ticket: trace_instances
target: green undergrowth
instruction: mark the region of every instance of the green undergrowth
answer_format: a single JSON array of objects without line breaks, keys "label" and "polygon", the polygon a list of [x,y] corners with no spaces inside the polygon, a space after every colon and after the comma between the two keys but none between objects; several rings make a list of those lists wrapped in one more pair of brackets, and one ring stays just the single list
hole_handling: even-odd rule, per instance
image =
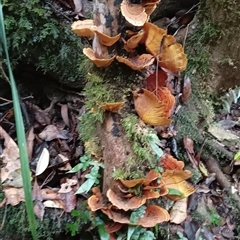
[{"label": "green undergrowth", "polygon": [[82,53],[82,46],[80,38],[71,31],[71,22],[63,18],[62,15],[57,14],[49,1],[33,0],[26,1],[8,0],[3,0],[3,9],[5,17],[5,25],[8,38],[8,45],[12,64],[16,67],[20,63],[31,64],[45,72],[51,72],[58,79],[62,81],[78,81],[84,76],[84,72],[81,66],[85,59]]},{"label": "green undergrowth", "polygon": [[213,91],[209,82],[210,64],[209,46],[219,39],[219,31],[216,25],[211,22],[209,8],[206,6],[205,1],[201,1],[197,15],[193,25],[190,26],[191,30],[187,39],[185,50],[188,55],[188,65],[185,74],[190,78],[192,87],[192,93],[190,98],[187,103],[185,103],[176,115],[174,119],[178,130],[177,138],[182,141],[184,135],[186,135],[198,144],[202,144],[202,138],[200,137],[213,120],[215,113],[214,105],[216,101],[217,96],[213,94]]}]

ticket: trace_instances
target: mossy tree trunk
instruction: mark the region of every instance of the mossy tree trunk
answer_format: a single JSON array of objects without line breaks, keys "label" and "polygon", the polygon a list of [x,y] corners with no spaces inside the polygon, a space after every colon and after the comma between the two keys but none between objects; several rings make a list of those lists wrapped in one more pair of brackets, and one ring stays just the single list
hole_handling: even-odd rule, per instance
[{"label": "mossy tree trunk", "polygon": [[[103,150],[102,154],[103,156],[105,168],[104,170],[103,187],[103,193],[105,194],[107,190],[111,188],[116,192],[118,192],[117,182],[113,180],[112,175],[114,171],[121,167],[125,168],[124,167],[129,155],[133,155],[132,149],[129,142],[126,137],[123,129],[120,122],[120,117],[118,114],[109,112],[104,115],[104,122],[98,128],[97,133],[97,137],[100,141],[100,144]],[[109,36],[115,36],[120,33],[121,29],[119,24],[121,20],[120,11],[120,6],[121,0],[96,0],[94,8],[94,22],[97,27],[99,31]],[[116,54],[117,49],[110,49],[100,44],[96,35],[93,42],[93,49],[95,53],[99,56],[108,56],[111,54]],[[110,84],[114,84],[113,80]]]},{"label": "mossy tree trunk", "polygon": [[214,1],[206,0],[206,8],[208,11],[208,17],[211,23],[218,32],[218,36],[216,40],[214,39],[210,45],[210,67],[211,73],[209,76],[213,87],[213,91],[218,90],[232,88],[237,85],[240,86],[240,47],[239,43],[240,33],[239,29],[240,13],[240,6],[238,1],[234,0],[212,0]]}]

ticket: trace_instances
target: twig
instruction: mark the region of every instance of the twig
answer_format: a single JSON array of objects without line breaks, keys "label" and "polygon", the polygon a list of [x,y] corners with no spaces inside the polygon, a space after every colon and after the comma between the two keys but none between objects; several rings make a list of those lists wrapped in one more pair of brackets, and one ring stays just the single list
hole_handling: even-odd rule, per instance
[{"label": "twig", "polygon": [[218,182],[224,190],[225,188],[227,192],[236,202],[238,209],[240,209],[240,198],[237,192],[233,193],[232,194],[231,187],[232,187],[230,183],[221,170],[219,166],[219,164],[217,160],[211,157],[207,158],[202,160],[204,160],[209,171],[209,172],[214,173],[216,173],[216,178]]},{"label": "twig", "polygon": [[3,228],[5,223],[7,213],[7,209],[6,198],[5,198],[2,203],[5,205],[3,219],[2,217],[2,222],[0,228],[0,232]]},{"label": "twig", "polygon": [[3,79],[9,83],[10,85],[10,81],[4,70],[3,66],[3,62],[0,63],[0,68]]}]

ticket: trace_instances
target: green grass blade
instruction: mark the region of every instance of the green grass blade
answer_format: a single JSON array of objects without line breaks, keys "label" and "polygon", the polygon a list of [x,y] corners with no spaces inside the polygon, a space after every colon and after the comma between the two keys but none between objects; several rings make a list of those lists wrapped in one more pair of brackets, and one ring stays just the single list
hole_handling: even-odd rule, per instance
[{"label": "green grass blade", "polygon": [[23,185],[25,196],[25,201],[28,219],[33,239],[37,240],[37,236],[35,218],[33,210],[32,191],[30,171],[27,151],[25,134],[23,120],[19,100],[18,94],[14,78],[11,67],[10,60],[8,52],[6,36],[5,31],[4,20],[1,0],[0,3],[0,37],[6,57],[7,64],[9,73],[9,77],[11,85],[12,96],[13,100],[14,111],[16,127],[18,143],[20,153],[21,171],[23,181]]}]

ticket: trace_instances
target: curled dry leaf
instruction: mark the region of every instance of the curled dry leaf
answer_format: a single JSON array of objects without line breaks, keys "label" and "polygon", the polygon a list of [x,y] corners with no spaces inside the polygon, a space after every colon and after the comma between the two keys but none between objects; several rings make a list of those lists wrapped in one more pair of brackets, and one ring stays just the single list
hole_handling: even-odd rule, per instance
[{"label": "curled dry leaf", "polygon": [[171,72],[183,71],[186,69],[187,63],[187,56],[184,52],[183,48],[181,44],[176,43],[176,44],[171,45],[162,49],[159,55],[158,62],[159,66],[167,69],[173,71]]},{"label": "curled dry leaf", "polygon": [[146,89],[150,91],[150,92],[154,92],[158,87],[162,87],[165,86],[166,82],[166,81],[168,77],[166,72],[159,68],[158,70],[153,73],[145,80],[146,84]]},{"label": "curled dry leaf", "polygon": [[38,176],[42,174],[47,168],[49,163],[50,157],[49,151],[45,148],[44,147],[40,156],[37,164],[36,171],[35,175]]},{"label": "curled dry leaf", "polygon": [[181,98],[181,102],[183,103],[187,102],[191,95],[191,90],[192,92],[191,86],[191,82],[190,78],[185,75],[184,80],[183,88]]},{"label": "curled dry leaf", "polygon": [[159,54],[160,50],[161,43],[164,36],[166,35],[166,31],[163,29],[159,28],[155,25],[149,22],[146,22],[143,27],[143,29],[145,33],[143,38],[141,41],[141,43],[145,43],[146,48],[148,52],[152,54],[153,56],[157,56]]},{"label": "curled dry leaf", "polygon": [[37,217],[42,221],[43,220],[44,212],[45,214],[45,209],[43,204],[42,201],[37,200],[36,202],[35,200],[34,208],[34,212]]},{"label": "curled dry leaf", "polygon": [[[1,182],[4,183],[4,187],[11,186],[18,187],[22,187],[22,182],[21,173],[20,169],[21,169],[19,157],[19,150],[17,145],[4,129],[0,126],[0,138],[5,140],[4,141],[4,148],[0,156],[4,165],[1,169]],[[12,181],[14,180],[15,182]]]},{"label": "curled dry leaf", "polygon": [[177,224],[179,224],[183,222],[186,219],[187,215],[187,198],[183,198],[183,199],[176,201],[173,206],[170,212],[170,222]]},{"label": "curled dry leaf", "polygon": [[25,200],[23,188],[8,188],[3,190],[5,195],[6,200],[7,198],[6,204],[11,204],[9,205],[14,206]]},{"label": "curled dry leaf", "polygon": [[39,136],[42,140],[49,141],[50,141],[57,138],[64,139],[68,139],[68,131],[64,130],[59,130],[56,126],[52,125],[48,125],[39,135]]},{"label": "curled dry leaf", "polygon": [[67,126],[70,126],[68,112],[68,105],[67,104],[63,104],[61,107],[61,114],[62,118]]},{"label": "curled dry leaf", "polygon": [[62,201],[63,199],[64,205],[64,211],[69,213],[70,212],[76,207],[77,199],[77,195],[76,197],[75,191],[72,190],[72,191],[66,193],[62,193],[60,194],[61,196]]},{"label": "curled dry leaf", "polygon": [[168,119],[168,117],[165,112],[164,104],[158,100],[158,99],[154,94],[149,91],[145,89],[141,89],[140,91],[133,91],[134,102],[135,108],[140,118],[146,123],[155,126],[165,126],[170,124],[172,119]]},{"label": "curled dry leaf", "polygon": [[61,184],[61,187],[59,191],[57,192],[60,193],[68,193],[72,191],[73,190],[72,187],[78,183],[78,181],[74,179],[67,179],[66,182]]},{"label": "curled dry leaf", "polygon": [[33,127],[31,127],[27,133],[26,140],[27,148],[29,162],[32,158],[33,146],[35,137]]}]

